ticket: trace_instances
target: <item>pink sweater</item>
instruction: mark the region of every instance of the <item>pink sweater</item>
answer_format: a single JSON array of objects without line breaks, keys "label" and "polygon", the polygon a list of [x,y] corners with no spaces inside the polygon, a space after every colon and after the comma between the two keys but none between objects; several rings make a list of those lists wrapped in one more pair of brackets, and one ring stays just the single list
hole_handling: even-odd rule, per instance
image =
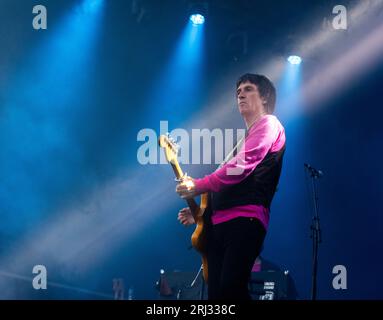
[{"label": "pink sweater", "polygon": [[[251,127],[243,145],[235,157],[219,168],[215,172],[200,179],[195,179],[196,190],[202,192],[218,192],[227,186],[239,183],[252,173],[253,171],[269,152],[277,152],[285,145],[285,135],[284,128],[275,116],[271,115],[264,115]],[[212,215],[212,223],[216,224],[231,220],[237,217],[251,217],[259,219],[267,230],[269,219],[269,209],[260,205],[250,204],[214,211]]]}]

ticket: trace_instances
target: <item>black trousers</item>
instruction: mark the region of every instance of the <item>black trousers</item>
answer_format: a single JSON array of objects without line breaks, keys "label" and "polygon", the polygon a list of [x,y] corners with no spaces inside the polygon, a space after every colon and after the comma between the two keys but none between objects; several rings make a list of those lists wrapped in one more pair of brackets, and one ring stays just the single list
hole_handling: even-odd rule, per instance
[{"label": "black trousers", "polygon": [[252,268],[256,258],[260,253],[266,232],[262,224],[258,219],[254,218],[239,217],[223,223],[217,224],[212,226],[208,237],[207,251],[208,267],[208,300],[232,299],[239,300],[250,300],[251,298],[248,289],[248,285]]}]

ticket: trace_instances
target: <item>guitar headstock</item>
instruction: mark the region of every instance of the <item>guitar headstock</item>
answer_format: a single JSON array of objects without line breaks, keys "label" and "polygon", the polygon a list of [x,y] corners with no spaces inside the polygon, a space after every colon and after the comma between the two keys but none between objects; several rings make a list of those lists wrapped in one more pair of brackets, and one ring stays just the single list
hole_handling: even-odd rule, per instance
[{"label": "guitar headstock", "polygon": [[169,134],[165,135],[160,135],[159,140],[159,146],[164,149],[165,153],[166,160],[170,163],[175,163],[176,159],[177,161],[177,156],[179,147],[176,143],[174,139],[169,136]]}]

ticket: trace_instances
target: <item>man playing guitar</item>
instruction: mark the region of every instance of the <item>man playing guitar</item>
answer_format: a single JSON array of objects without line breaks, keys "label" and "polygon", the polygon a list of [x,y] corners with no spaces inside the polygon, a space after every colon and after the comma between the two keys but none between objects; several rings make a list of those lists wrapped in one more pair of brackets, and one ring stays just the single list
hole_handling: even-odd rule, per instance
[{"label": "man playing guitar", "polygon": [[[276,95],[275,89],[271,81],[263,75],[251,74],[244,74],[237,82],[237,95],[238,109],[246,124],[247,132],[242,144],[215,172],[200,179],[194,179],[188,176],[183,177],[176,188],[176,192],[183,198],[189,200],[201,194],[210,193],[210,213],[208,218],[211,223],[206,239],[208,298],[212,300],[221,299],[236,299],[249,300],[248,283],[254,262],[259,254],[268,228],[270,207],[280,176],[285,148],[285,130],[274,114]],[[184,225],[190,225],[194,223],[195,219],[190,208],[183,208],[178,215],[179,221]]]}]

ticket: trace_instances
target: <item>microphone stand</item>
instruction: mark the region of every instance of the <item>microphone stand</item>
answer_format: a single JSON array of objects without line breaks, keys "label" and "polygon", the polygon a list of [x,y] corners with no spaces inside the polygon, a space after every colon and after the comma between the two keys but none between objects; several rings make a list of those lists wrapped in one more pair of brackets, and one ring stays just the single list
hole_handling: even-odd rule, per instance
[{"label": "microphone stand", "polygon": [[[192,282],[190,286],[190,288],[194,287],[195,284],[198,279],[202,273],[203,271],[203,266],[202,264],[197,274]],[[202,275],[201,277],[201,285],[200,300],[202,300],[204,299],[205,281]]]},{"label": "microphone stand", "polygon": [[313,241],[312,246],[313,246],[312,265],[312,281],[311,296],[311,300],[316,300],[317,296],[317,280],[318,258],[318,247],[321,242],[321,231],[319,222],[318,205],[318,198],[316,184],[316,179],[320,178],[324,174],[319,170],[317,170],[309,165],[305,164],[305,168],[307,168],[310,173],[313,198],[314,216],[313,214],[312,223],[310,227],[311,231],[311,237]]}]

